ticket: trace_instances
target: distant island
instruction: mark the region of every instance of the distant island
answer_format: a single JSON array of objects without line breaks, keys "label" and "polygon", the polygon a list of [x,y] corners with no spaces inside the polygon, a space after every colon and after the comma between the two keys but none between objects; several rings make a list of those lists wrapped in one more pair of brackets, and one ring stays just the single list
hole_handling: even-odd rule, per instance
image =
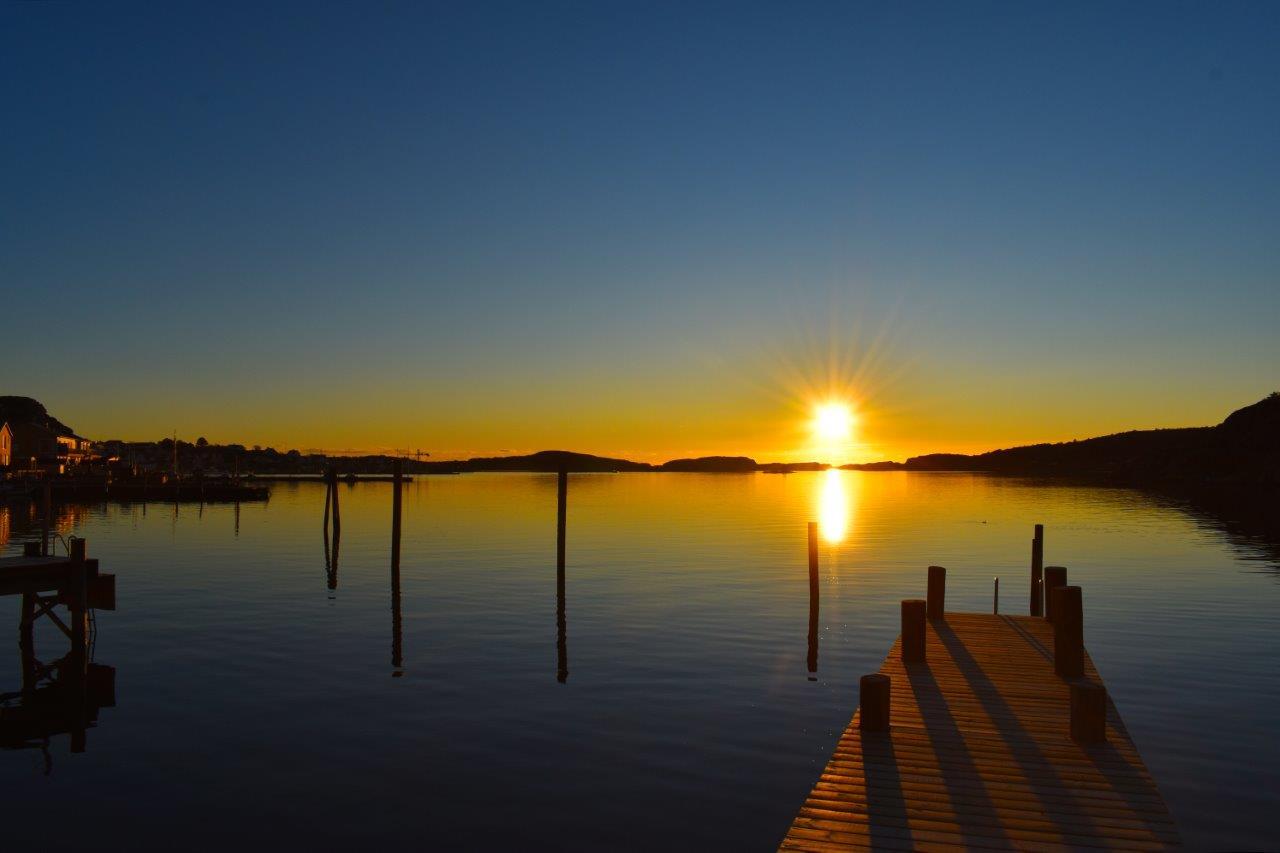
[{"label": "distant island", "polygon": [[[201,438],[191,442],[166,438],[156,442],[94,441],[82,438],[29,397],[0,397],[0,432],[8,430],[13,439],[11,458],[0,461],[12,473],[56,466],[62,474],[94,467],[124,466],[143,471],[176,471],[185,476],[319,475],[333,468],[344,474],[387,474],[399,461],[405,473],[444,474],[479,472],[627,472],[778,473],[823,470],[831,466],[819,462],[761,463],[746,456],[716,456],[674,459],[658,465],[560,450],[546,450],[531,454],[443,461],[385,455],[337,456],[236,444],[214,445]],[[939,453],[909,458],[904,462],[889,461],[844,465],[844,469],[866,471],[962,471],[1024,476],[1063,477],[1123,483],[1216,483],[1280,484],[1280,393],[1234,412],[1217,426],[1134,431],[1068,442],[1017,447],[973,455]]]}]

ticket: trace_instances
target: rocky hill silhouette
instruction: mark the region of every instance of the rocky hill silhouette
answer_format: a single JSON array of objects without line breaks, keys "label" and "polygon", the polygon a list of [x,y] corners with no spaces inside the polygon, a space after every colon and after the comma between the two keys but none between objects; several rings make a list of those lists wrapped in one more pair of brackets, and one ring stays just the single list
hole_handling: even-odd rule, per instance
[{"label": "rocky hill silhouette", "polygon": [[0,423],[12,423],[33,424],[49,430],[55,435],[66,436],[75,434],[72,429],[48,413],[44,405],[32,398],[21,396],[0,396]]},{"label": "rocky hill silhouette", "polygon": [[1063,477],[1138,483],[1178,482],[1280,484],[1280,393],[1273,393],[1262,400],[1233,413],[1217,426],[1132,431],[1075,441],[1008,448],[975,455],[933,454],[909,458],[905,463],[873,463],[846,467],[863,470],[976,471],[1000,474]]}]

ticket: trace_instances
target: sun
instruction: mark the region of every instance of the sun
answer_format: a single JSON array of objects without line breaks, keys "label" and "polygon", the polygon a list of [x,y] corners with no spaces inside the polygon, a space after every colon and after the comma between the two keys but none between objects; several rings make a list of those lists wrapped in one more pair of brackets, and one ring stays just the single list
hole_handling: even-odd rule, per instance
[{"label": "sun", "polygon": [[851,438],[855,420],[851,407],[846,404],[838,402],[828,402],[817,406],[814,413],[813,428],[815,435],[819,440],[829,443],[844,442]]}]

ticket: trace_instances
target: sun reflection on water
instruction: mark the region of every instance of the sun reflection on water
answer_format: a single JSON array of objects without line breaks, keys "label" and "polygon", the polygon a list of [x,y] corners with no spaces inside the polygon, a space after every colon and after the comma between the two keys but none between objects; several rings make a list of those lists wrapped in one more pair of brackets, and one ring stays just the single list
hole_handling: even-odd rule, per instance
[{"label": "sun reflection on water", "polygon": [[819,532],[826,543],[837,544],[843,542],[848,536],[854,508],[850,493],[849,472],[832,468],[824,472],[817,495],[817,514],[819,522]]}]

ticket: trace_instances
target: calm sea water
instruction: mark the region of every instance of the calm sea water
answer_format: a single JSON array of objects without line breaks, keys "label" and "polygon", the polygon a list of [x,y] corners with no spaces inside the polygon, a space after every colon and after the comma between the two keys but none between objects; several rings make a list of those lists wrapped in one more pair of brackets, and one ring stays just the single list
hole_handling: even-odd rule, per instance
[{"label": "calm sea water", "polygon": [[[116,667],[117,707],[103,709],[83,754],[70,754],[66,735],[39,749],[0,752],[6,842],[65,848],[365,847],[382,843],[461,848],[770,849],[780,840],[855,708],[858,676],[876,669],[897,633],[898,600],[923,595],[927,564],[948,566],[948,609],[990,611],[993,576],[1001,577],[1001,612],[1026,613],[1031,525],[1046,524],[1046,558],[1084,588],[1087,644],[1189,844],[1203,849],[1280,847],[1274,818],[1280,806],[1280,568],[1268,553],[1136,491],[1043,485],[971,475],[831,472],[787,475],[573,475],[569,495],[564,643],[558,644],[554,476],[513,474],[420,478],[406,485],[397,666],[389,562],[390,485],[341,485],[343,531],[335,571],[326,564],[321,483],[275,484],[268,503],[241,505],[143,504],[63,507],[60,533],[79,535],[117,580],[118,611],[97,614],[96,660]],[[817,672],[809,674],[805,521],[821,524],[821,606]],[[7,555],[36,535],[26,506],[0,509],[0,540]],[[12,644],[0,672],[0,692],[20,685],[16,598],[7,598]],[[45,626],[36,640],[45,659],[59,655],[66,642]]]}]

